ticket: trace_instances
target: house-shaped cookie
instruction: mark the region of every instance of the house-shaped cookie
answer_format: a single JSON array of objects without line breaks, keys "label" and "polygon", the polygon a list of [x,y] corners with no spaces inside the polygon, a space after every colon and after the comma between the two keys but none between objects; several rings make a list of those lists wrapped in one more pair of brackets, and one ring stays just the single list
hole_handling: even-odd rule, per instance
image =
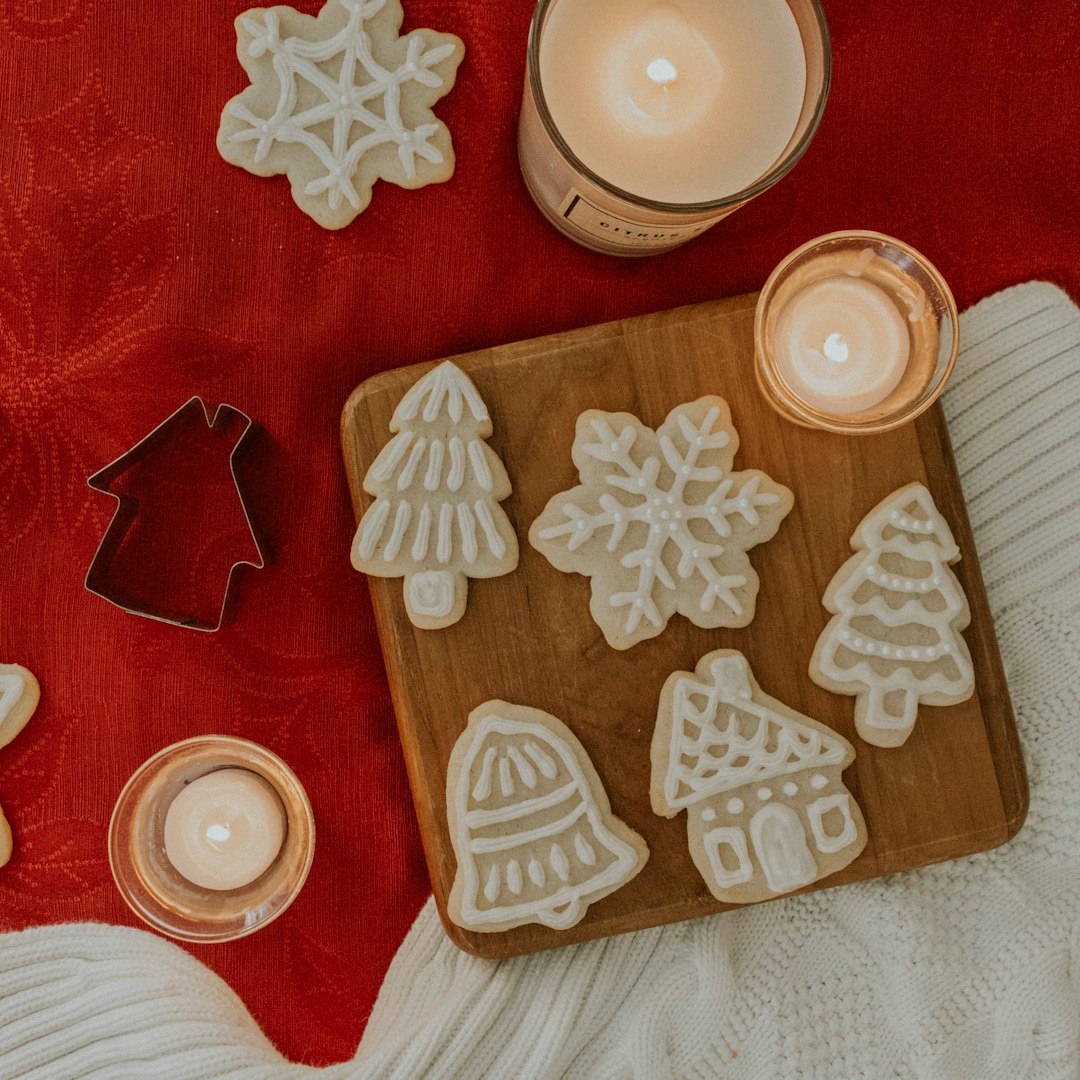
[{"label": "house-shaped cookie", "polygon": [[703,657],[694,673],[676,672],[669,677],[662,692],[652,746],[652,807],[659,816],[672,817],[686,809],[689,847],[696,866],[715,898],[728,903],[753,903],[795,890],[836,872],[852,861],[867,843],[866,827],[860,808],[844,785],[841,774],[856,758],[852,745],[829,728],[785,706],[759,690],[744,656],[736,651],[718,650]]}]

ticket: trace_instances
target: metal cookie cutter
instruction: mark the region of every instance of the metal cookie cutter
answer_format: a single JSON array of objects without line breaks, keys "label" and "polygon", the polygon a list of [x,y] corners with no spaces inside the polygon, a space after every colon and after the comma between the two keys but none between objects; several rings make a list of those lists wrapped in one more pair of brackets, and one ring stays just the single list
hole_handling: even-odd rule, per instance
[{"label": "metal cookie cutter", "polygon": [[[234,575],[240,566],[265,567],[266,559],[254,527],[237,473],[236,457],[254,429],[253,421],[245,413],[228,404],[220,404],[212,416],[202,397],[194,396],[127,451],[87,479],[88,486],[115,499],[117,508],[94,556],[85,578],[85,588],[127,612],[159,621],[206,632],[216,632],[225,622]],[[121,474],[150,456],[171,440],[176,432],[196,421],[200,415],[209,429],[238,422],[244,426],[229,455],[229,466],[241,510],[256,552],[256,559],[242,559],[232,564],[227,577],[221,607],[216,620],[212,624],[194,614],[175,614],[140,605],[129,597],[118,595],[110,585],[109,574],[114,559],[139,510],[139,501],[136,497],[111,491],[110,486]]]}]

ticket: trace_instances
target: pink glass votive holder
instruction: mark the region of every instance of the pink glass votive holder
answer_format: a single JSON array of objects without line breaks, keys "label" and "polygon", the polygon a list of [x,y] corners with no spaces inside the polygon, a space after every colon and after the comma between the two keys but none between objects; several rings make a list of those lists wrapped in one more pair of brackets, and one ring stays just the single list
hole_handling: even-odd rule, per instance
[{"label": "pink glass votive holder", "polygon": [[[298,895],[310,871],[314,850],[315,830],[311,806],[303,786],[289,767],[271,751],[245,739],[211,734],[188,739],[166,747],[147,760],[127,781],[115,805],[109,829],[109,860],[117,887],[130,908],[152,928],[172,938],[199,943],[224,942],[254,933],[281,915]],[[202,888],[181,875],[167,858],[165,843],[165,821],[170,806],[185,787],[203,776],[224,769],[246,769],[267,782],[279,799],[285,815],[284,839],[275,859],[256,879],[241,887],[225,890]]]},{"label": "pink glass votive holder", "polygon": [[[958,349],[958,317],[955,301],[945,279],[925,257],[908,245],[892,237],[869,231],[835,232],[810,241],[787,256],[770,275],[758,298],[755,321],[755,372],[759,386],[769,404],[785,418],[803,426],[844,434],[877,434],[911,422],[939,398],[954,367]],[[836,399],[836,408],[830,408],[827,393],[813,393],[795,377],[791,354],[798,347],[806,347],[806,340],[796,344],[777,332],[785,327],[785,312],[827,281],[839,281],[842,287],[853,282],[887,306],[889,328],[900,326],[906,351],[902,369],[880,399],[860,404],[858,394]],[[836,337],[842,352],[830,354],[848,361],[847,348],[840,335],[827,335],[814,347],[829,356],[830,337]],[[881,363],[897,362],[895,333],[881,345]],[[818,321],[816,332],[823,336],[829,327],[827,317]],[[874,353],[864,351],[863,361],[872,364]],[[866,377],[871,382],[876,376],[868,367]]]}]

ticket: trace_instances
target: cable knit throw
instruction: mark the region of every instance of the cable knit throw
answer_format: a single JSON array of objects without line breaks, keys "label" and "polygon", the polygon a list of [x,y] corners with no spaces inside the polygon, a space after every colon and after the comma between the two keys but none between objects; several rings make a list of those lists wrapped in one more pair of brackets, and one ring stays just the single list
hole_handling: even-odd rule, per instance
[{"label": "cable knit throw", "polygon": [[7,1080],[102,1078],[289,1080],[302,1077],[497,1080],[568,1077],[590,1080],[787,1080],[791,1078],[923,1078],[927,1080],[1076,1080],[1080,1071],[1080,313],[1059,289],[1037,282],[995,295],[963,315],[961,358],[945,404],[1032,779],[1029,822],[1010,846],[956,862],[650,931],[501,962],[481,961],[461,953],[445,939],[430,901],[395,958],[354,1061],[319,1071],[282,1060],[226,985],[179,948],[147,932],[97,925],[54,926],[0,937],[0,1076]]}]

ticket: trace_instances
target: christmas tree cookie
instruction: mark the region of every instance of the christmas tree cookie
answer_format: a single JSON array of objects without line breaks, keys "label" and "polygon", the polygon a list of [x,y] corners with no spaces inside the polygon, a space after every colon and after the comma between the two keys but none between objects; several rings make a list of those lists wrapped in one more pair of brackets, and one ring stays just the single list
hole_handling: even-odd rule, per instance
[{"label": "christmas tree cookie", "polygon": [[859,737],[879,747],[896,747],[904,744],[914,727],[920,702],[932,705],[949,705],[967,700],[975,690],[971,656],[960,632],[971,622],[968,601],[950,567],[961,555],[949,528],[925,486],[915,482],[891,494],[863,519],[850,542],[856,553],[835,574],[822,601],[833,616],[817,641],[809,676],[827,690],[856,696],[855,722]]},{"label": "christmas tree cookie", "polygon": [[702,657],[694,673],[674,672],[663,687],[652,745],[652,807],[659,816],[672,817],[686,809],[689,847],[695,864],[715,898],[728,903],[753,903],[800,888],[839,871],[862,851],[868,838],[862,812],[840,777],[855,758],[854,748],[836,732],[761,692],[743,655],[733,650],[719,650]]},{"label": "christmas tree cookie", "polygon": [[592,587],[590,610],[610,646],[622,650],[661,633],[676,611],[702,627],[742,627],[753,620],[759,581],[745,552],[772,537],[793,505],[793,494],[758,470],[732,471],[738,441],[725,400],[709,395],[674,409],[655,433],[630,414],[589,410],[579,415],[572,453],[582,484],[554,496],[530,529],[529,540],[558,570],[590,576]]},{"label": "christmas tree cookie", "polygon": [[[17,664],[0,664],[0,747],[6,746],[19,734],[36,709],[40,696],[39,684],[31,672]],[[7,863],[11,855],[13,843],[11,830],[1,808],[0,811],[0,867]]]},{"label": "christmas tree cookie", "polygon": [[470,379],[453,363],[446,360],[415,383],[401,400],[390,423],[393,435],[366,473],[363,490],[377,497],[359,522],[352,548],[352,564],[358,571],[379,577],[404,577],[404,595],[409,618],[418,628],[437,629],[456,623],[465,611],[469,578],[490,578],[511,572],[518,563],[518,544],[512,526],[498,503],[511,493],[511,485],[501,461],[485,441],[493,429],[486,406]]},{"label": "christmas tree cookie", "polygon": [[499,931],[534,922],[562,931],[581,921],[589,905],[620,888],[641,870],[649,855],[643,839],[611,813],[607,795],[583,747],[560,719],[538,710],[493,699],[475,709],[454,748],[447,771],[447,804],[449,827],[458,867],[447,907],[454,923],[477,932]]}]

